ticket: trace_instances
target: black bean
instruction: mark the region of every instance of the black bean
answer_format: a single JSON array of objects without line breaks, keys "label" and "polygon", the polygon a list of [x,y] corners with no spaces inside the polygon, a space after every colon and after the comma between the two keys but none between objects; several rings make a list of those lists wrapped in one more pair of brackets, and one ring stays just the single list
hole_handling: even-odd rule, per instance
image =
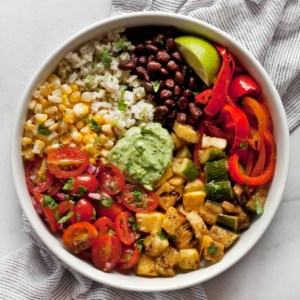
[{"label": "black bean", "polygon": [[182,72],[178,71],[176,71],[175,74],[175,81],[180,84],[183,84],[184,82],[184,74]]},{"label": "black bean", "polygon": [[186,89],[185,91],[184,89],[183,96],[189,99],[193,98],[194,96],[193,92],[189,89]]},{"label": "black bean", "polygon": [[162,63],[166,63],[170,60],[170,56],[167,52],[166,50],[161,50],[157,52],[156,57],[157,60]]},{"label": "black bean", "polygon": [[154,112],[155,117],[161,117],[166,115],[167,113],[168,115],[169,109],[167,106],[163,105],[159,106],[156,106]]},{"label": "black bean", "polygon": [[145,74],[146,70],[143,66],[138,66],[137,68],[136,66],[136,71],[138,76],[141,78],[145,78]]},{"label": "black bean", "polygon": [[171,60],[167,63],[166,67],[167,67],[170,71],[175,72],[179,69],[179,67],[177,63],[175,61]]},{"label": "black bean", "polygon": [[141,52],[145,50],[145,46],[142,44],[137,44],[135,47],[134,51],[137,52]]},{"label": "black bean", "polygon": [[135,64],[133,60],[123,60],[125,61],[121,61],[118,66],[119,68],[119,69],[127,71],[129,71],[135,68]]},{"label": "black bean", "polygon": [[172,38],[167,38],[166,45],[168,50],[171,51],[175,50],[176,49],[176,45],[174,39]]},{"label": "black bean", "polygon": [[193,116],[189,115],[188,116],[187,123],[190,125],[194,125],[198,123],[198,119],[195,119]]},{"label": "black bean", "polygon": [[167,116],[165,116],[169,119],[175,119],[177,115],[177,110],[171,110]]},{"label": "black bean", "polygon": [[170,79],[166,79],[165,82],[166,87],[170,89],[173,89],[175,85],[175,81],[174,80],[169,78]]},{"label": "black bean", "polygon": [[172,92],[170,90],[164,89],[160,91],[159,95],[161,99],[163,99],[170,98],[172,96]]},{"label": "black bean", "polygon": [[159,34],[153,38],[152,41],[155,44],[159,46],[163,46],[166,40],[166,36],[162,34]]},{"label": "black bean", "polygon": [[195,89],[196,85],[196,81],[195,77],[191,77],[190,76],[188,85],[190,89]]},{"label": "black bean", "polygon": [[153,93],[154,91],[153,86],[151,82],[143,82],[142,85],[144,88],[146,92],[148,92]]},{"label": "black bean", "polygon": [[178,112],[177,115],[176,120],[180,123],[181,123],[185,124],[187,121],[187,115],[186,113]]},{"label": "black bean", "polygon": [[184,97],[180,97],[178,101],[177,100],[177,105],[179,109],[179,110],[183,111],[186,110],[186,109],[188,105],[188,99]]},{"label": "black bean", "polygon": [[192,117],[196,118],[194,119],[199,119],[202,115],[203,114],[201,108],[195,103],[189,103],[188,107],[189,109],[189,111]]},{"label": "black bean", "polygon": [[154,53],[155,53],[159,50],[158,47],[152,44],[146,44],[145,47],[149,52]]},{"label": "black bean", "polygon": [[175,84],[174,91],[174,96],[181,96],[182,94],[182,90],[180,86],[176,85]]},{"label": "black bean", "polygon": [[162,76],[168,76],[169,75],[169,71],[165,68],[161,68],[160,73]]},{"label": "black bean", "polygon": [[152,72],[156,72],[160,70],[162,66],[161,63],[154,61],[150,61],[149,63],[148,61],[147,68],[148,70]]},{"label": "black bean", "polygon": [[139,65],[146,66],[148,62],[148,60],[146,56],[142,56],[138,58],[138,62],[141,64]]},{"label": "black bean", "polygon": [[175,107],[176,105],[175,101],[171,98],[167,99],[164,101],[164,104],[170,107]]},{"label": "black bean", "polygon": [[172,53],[171,56],[172,58],[179,62],[182,62],[183,59],[181,54],[177,51],[176,51]]}]

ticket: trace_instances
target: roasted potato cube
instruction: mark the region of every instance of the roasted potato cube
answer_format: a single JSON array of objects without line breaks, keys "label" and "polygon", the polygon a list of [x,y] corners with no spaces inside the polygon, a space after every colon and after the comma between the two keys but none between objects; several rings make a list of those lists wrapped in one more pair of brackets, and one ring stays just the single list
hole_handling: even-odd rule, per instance
[{"label": "roasted potato cube", "polygon": [[186,193],[198,191],[202,191],[204,190],[204,186],[203,182],[199,179],[198,178],[193,181],[189,182],[188,181],[184,188],[184,193]]},{"label": "roasted potato cube", "polygon": [[175,134],[177,133],[171,132],[171,134],[170,135],[172,139],[174,144],[175,150],[177,150],[183,147],[186,143],[185,141],[178,137],[179,136]]},{"label": "roasted potato cube", "polygon": [[186,221],[185,217],[180,214],[179,213],[175,208],[171,206],[171,207],[168,208],[164,216],[162,223],[162,228],[170,235],[174,235],[176,234],[176,230]]},{"label": "roasted potato cube", "polygon": [[197,239],[195,239],[195,237],[193,229],[190,225],[189,222],[186,222],[176,230],[175,241],[177,248],[181,249],[192,248],[197,244]]},{"label": "roasted potato cube", "polygon": [[154,257],[158,257],[169,245],[168,239],[167,238],[163,238],[156,232],[152,232],[151,234],[146,237],[144,241],[145,253],[150,256]]},{"label": "roasted potato cube", "polygon": [[204,207],[201,207],[199,211],[200,216],[201,216],[205,223],[209,224],[210,225],[214,225],[217,221],[218,215],[223,213],[223,210],[220,204],[218,203],[213,202],[209,200],[207,200],[204,205]]},{"label": "roasted potato cube", "polygon": [[200,259],[198,251],[194,248],[190,248],[192,249],[181,249],[179,252],[180,257],[179,260],[179,267],[183,269],[198,269],[200,266]]},{"label": "roasted potato cube", "polygon": [[184,210],[183,204],[178,204],[176,207],[176,208],[180,214],[184,215],[185,216],[188,212]]},{"label": "roasted potato cube", "polygon": [[156,188],[158,188],[172,177],[174,174],[172,167],[171,167],[167,169],[164,173],[160,179],[156,184]]},{"label": "roasted potato cube", "polygon": [[185,178],[176,175],[174,176],[173,177],[169,179],[169,183],[174,186],[180,186],[186,181]]},{"label": "roasted potato cube", "polygon": [[184,209],[187,211],[196,211],[200,209],[200,207],[203,207],[206,195],[206,193],[202,191],[194,191],[196,192],[191,192],[183,194],[183,201]]},{"label": "roasted potato cube", "polygon": [[209,236],[213,238],[214,240],[223,244],[225,248],[229,248],[234,242],[236,242],[239,237],[239,234],[236,233],[218,226],[214,225],[215,226],[212,226],[209,232]]},{"label": "roasted potato cube", "polygon": [[136,213],[136,221],[138,228],[138,230],[144,232],[149,233],[152,231],[160,231],[161,229],[162,223],[164,216],[164,214],[160,212],[155,211],[153,212],[144,212]]},{"label": "roasted potato cube", "polygon": [[209,260],[214,262],[218,262],[223,258],[224,254],[224,245],[220,243],[213,240],[210,236],[206,235],[204,235],[202,241],[201,248],[200,252],[206,260]]},{"label": "roasted potato cube", "polygon": [[169,246],[156,260],[155,268],[156,272],[164,276],[174,276],[175,274],[174,268],[177,264],[178,266],[180,255],[179,257],[179,252],[174,248]]},{"label": "roasted potato cube", "polygon": [[194,230],[196,238],[201,238],[203,234],[208,234],[208,231],[206,225],[203,220],[200,216],[196,211],[194,211],[187,213],[186,216],[187,219]]},{"label": "roasted potato cube", "polygon": [[139,275],[153,276],[157,276],[159,275],[155,268],[156,264],[156,260],[150,256],[146,255],[147,254],[142,254],[137,265],[136,273]]}]

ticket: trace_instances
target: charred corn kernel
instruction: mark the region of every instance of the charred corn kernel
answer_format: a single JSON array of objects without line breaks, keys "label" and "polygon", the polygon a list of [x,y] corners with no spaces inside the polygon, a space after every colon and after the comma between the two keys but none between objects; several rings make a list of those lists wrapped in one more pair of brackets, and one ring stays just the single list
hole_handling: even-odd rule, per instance
[{"label": "charred corn kernel", "polygon": [[103,124],[104,120],[104,119],[102,115],[96,115],[92,118],[99,124]]},{"label": "charred corn kernel", "polygon": [[72,134],[72,138],[75,142],[80,143],[82,140],[83,139],[83,135],[80,133],[76,131],[73,131]]},{"label": "charred corn kernel", "polygon": [[93,143],[88,143],[90,144],[86,144],[83,149],[88,153],[92,155],[95,155],[96,154],[96,150]]},{"label": "charred corn kernel", "polygon": [[71,142],[72,138],[71,134],[66,134],[62,136],[59,138],[59,140],[62,144],[67,145]]},{"label": "charred corn kernel", "polygon": [[32,142],[32,138],[24,137],[22,139],[22,144],[24,147],[30,145]]},{"label": "charred corn kernel", "polygon": [[70,109],[65,109],[65,112],[64,110],[65,114],[63,116],[63,122],[70,124],[74,123],[75,119],[73,113],[74,112]]},{"label": "charred corn kernel", "polygon": [[49,102],[58,103],[58,104],[62,102],[62,101],[61,97],[49,95],[48,98]]},{"label": "charred corn kernel", "polygon": [[37,102],[36,100],[32,100],[29,105],[29,110],[34,110],[35,106],[36,106]]},{"label": "charred corn kernel", "polygon": [[32,149],[28,148],[24,149],[23,148],[22,155],[24,158],[24,159],[28,160],[32,160],[34,157],[35,153],[32,152]]},{"label": "charred corn kernel", "polygon": [[96,158],[92,157],[89,158],[90,164],[96,164]]},{"label": "charred corn kernel", "polygon": [[89,125],[85,125],[80,131],[81,133],[86,134],[91,132],[90,126]]},{"label": "charred corn kernel", "polygon": [[48,119],[44,124],[45,127],[49,127],[53,125],[54,123],[55,125],[55,121],[52,119]]},{"label": "charred corn kernel", "polygon": [[53,125],[49,126],[49,128],[48,129],[52,132],[56,131],[59,127],[60,126],[59,123],[54,123]]},{"label": "charred corn kernel", "polygon": [[47,145],[44,149],[44,153],[47,154],[48,154],[54,149],[52,145],[48,146]]},{"label": "charred corn kernel", "polygon": [[76,123],[76,128],[79,130],[83,128],[84,126],[84,122],[81,120]]},{"label": "charred corn kernel", "polygon": [[58,106],[58,110],[62,112],[64,112],[64,111],[66,108],[67,107],[63,104],[59,104]]},{"label": "charred corn kernel", "polygon": [[74,92],[78,91],[79,88],[78,87],[76,84],[72,84],[71,87],[72,91]]},{"label": "charred corn kernel", "polygon": [[46,99],[42,98],[40,101],[40,104],[44,107],[42,108],[46,108],[49,104],[49,103]]},{"label": "charred corn kernel", "polygon": [[100,151],[101,158],[102,157],[107,159],[108,158],[109,150],[103,149]]},{"label": "charred corn kernel", "polygon": [[73,131],[78,132],[78,130],[73,124],[69,124],[69,131],[71,132],[75,132]]},{"label": "charred corn kernel", "polygon": [[107,140],[103,145],[106,149],[110,149],[114,146],[114,142],[110,141],[112,140]]},{"label": "charred corn kernel", "polygon": [[95,140],[92,135],[91,135],[87,134],[89,135],[84,135],[82,141],[84,144],[94,144]]},{"label": "charred corn kernel", "polygon": [[47,114],[35,114],[35,116],[34,116],[37,122],[43,124],[47,119],[48,118]]},{"label": "charred corn kernel", "polygon": [[50,87],[51,86],[47,86],[43,85],[44,86],[40,86],[40,91],[43,96],[47,98],[51,93],[52,91]]},{"label": "charred corn kernel", "polygon": [[72,92],[72,88],[68,85],[67,84],[63,84],[60,88],[63,94],[69,96]]},{"label": "charred corn kernel", "polygon": [[24,129],[30,131],[32,131],[38,128],[37,127],[35,124],[28,123],[26,122],[24,126]]},{"label": "charred corn kernel", "polygon": [[47,135],[47,140],[48,142],[52,142],[54,140],[58,138],[58,133],[56,132],[52,132],[48,137]]},{"label": "charred corn kernel", "polygon": [[79,102],[81,97],[81,93],[80,91],[76,91],[72,93],[69,97],[69,101],[73,104],[75,104]]},{"label": "charred corn kernel", "polygon": [[42,141],[37,139],[36,141],[35,139],[33,150],[32,148],[32,152],[36,154],[40,154],[44,148],[45,147],[45,143]]},{"label": "charred corn kernel", "polygon": [[45,113],[49,115],[57,113],[58,109],[56,106],[50,106],[45,109]]},{"label": "charred corn kernel", "polygon": [[81,95],[81,101],[84,102],[92,102],[93,98],[92,93],[90,92],[83,92]]},{"label": "charred corn kernel", "polygon": [[59,132],[61,135],[67,132],[68,130],[68,125],[64,122],[62,121],[59,126]]},{"label": "charred corn kernel", "polygon": [[43,113],[43,106],[39,103],[37,103],[34,109],[34,113],[36,114],[40,114]]},{"label": "charred corn kernel", "polygon": [[89,109],[87,105],[82,103],[78,103],[74,105],[73,110],[75,112],[76,116],[80,117],[84,117],[85,116],[89,113]]},{"label": "charred corn kernel", "polygon": [[32,139],[33,137],[32,131],[30,130],[25,130],[24,132],[24,136]]},{"label": "charred corn kernel", "polygon": [[102,125],[101,128],[102,132],[108,135],[113,135],[112,126],[109,124],[104,124],[106,125]]}]

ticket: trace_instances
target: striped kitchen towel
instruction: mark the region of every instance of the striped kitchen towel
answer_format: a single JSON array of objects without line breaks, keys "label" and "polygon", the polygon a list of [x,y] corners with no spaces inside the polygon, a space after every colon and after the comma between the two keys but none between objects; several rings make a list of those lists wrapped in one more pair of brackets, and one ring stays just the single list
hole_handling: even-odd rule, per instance
[{"label": "striped kitchen towel", "polygon": [[190,16],[216,26],[229,34],[251,51],[264,67],[273,81],[282,99],[287,116],[290,132],[300,124],[300,12],[300,0],[189,0],[112,0],[112,15],[142,11],[156,11],[175,12],[181,14]]},{"label": "striped kitchen towel", "polygon": [[[300,122],[300,50],[300,4],[298,0],[172,0],[112,0],[112,15],[137,11],[160,11],[175,12],[188,15],[207,22],[220,28],[233,36],[251,51],[266,69],[274,82],[282,98],[288,118],[290,130],[294,129]],[[114,289],[97,283],[71,270],[49,252],[36,235],[24,217],[24,225],[25,231],[30,237],[32,242],[29,246],[8,255],[0,260],[0,299],[11,299],[16,300],[31,299],[59,299],[94,299],[109,300],[125,299],[190,300],[207,300],[203,287],[199,285],[179,291],[152,293],[136,293]]]}]

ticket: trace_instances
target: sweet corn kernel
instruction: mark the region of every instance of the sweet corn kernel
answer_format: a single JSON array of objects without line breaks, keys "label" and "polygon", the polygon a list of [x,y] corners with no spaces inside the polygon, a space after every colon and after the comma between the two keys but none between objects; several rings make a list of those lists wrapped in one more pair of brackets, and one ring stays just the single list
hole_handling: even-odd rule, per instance
[{"label": "sweet corn kernel", "polygon": [[81,95],[81,101],[84,102],[88,102],[88,103],[93,101],[93,97],[91,92],[83,92]]},{"label": "sweet corn kernel", "polygon": [[74,123],[75,120],[74,115],[72,110],[68,108],[66,108],[64,112],[63,118],[63,122],[68,123]]},{"label": "sweet corn kernel", "polygon": [[83,128],[84,126],[84,122],[81,120],[76,123],[76,128],[79,130]]},{"label": "sweet corn kernel", "polygon": [[24,149],[23,148],[22,155],[24,158],[24,159],[28,160],[32,160],[34,157],[35,153],[32,152],[32,149],[28,148]]},{"label": "sweet corn kernel", "polygon": [[104,123],[109,124],[112,122],[112,118],[109,114],[105,114],[107,115],[104,115],[103,119],[104,117]]},{"label": "sweet corn kernel", "polygon": [[71,87],[72,91],[74,92],[78,91],[79,88],[78,87],[76,84],[72,84]]},{"label": "sweet corn kernel", "polygon": [[45,113],[49,115],[49,114],[53,114],[57,113],[58,109],[56,106],[50,106],[45,109]]},{"label": "sweet corn kernel", "polygon": [[43,113],[43,106],[39,103],[37,103],[34,109],[34,113],[36,114],[40,114]]},{"label": "sweet corn kernel", "polygon": [[60,126],[59,123],[54,123],[53,125],[49,126],[49,128],[48,129],[52,132],[56,131],[59,127]]},{"label": "sweet corn kernel", "polygon": [[45,143],[42,141],[37,139],[36,141],[35,139],[33,150],[32,148],[32,152],[36,154],[40,154],[41,152],[44,148],[45,147]]},{"label": "sweet corn kernel", "polygon": [[58,106],[58,110],[62,112],[64,112],[64,111],[66,108],[67,107],[63,104],[59,104]]},{"label": "sweet corn kernel", "polygon": [[39,90],[35,90],[33,93],[33,97],[37,99],[40,97],[40,91]]},{"label": "sweet corn kernel", "polygon": [[44,107],[42,108],[46,108],[49,104],[49,103],[46,99],[42,98],[40,101],[40,104]]},{"label": "sweet corn kernel", "polygon": [[93,155],[96,153],[96,150],[93,143],[88,143],[90,144],[86,144],[83,149],[85,149],[83,150],[90,154]]},{"label": "sweet corn kernel", "polygon": [[37,101],[36,100],[32,100],[29,105],[29,109],[32,110],[34,110],[37,103]]},{"label": "sweet corn kernel", "polygon": [[92,135],[84,135],[82,141],[84,144],[94,144],[95,140]]},{"label": "sweet corn kernel", "polygon": [[67,105],[65,106],[70,106],[70,103],[67,95],[63,95],[62,98],[62,104]]},{"label": "sweet corn kernel", "polygon": [[100,145],[104,145],[104,144],[108,139],[108,137],[106,135],[102,134],[101,134],[98,139],[98,144]]},{"label": "sweet corn kernel", "polygon": [[109,124],[104,124],[106,125],[102,125],[101,128],[102,132],[108,135],[113,135],[112,126]]},{"label": "sweet corn kernel", "polygon": [[47,79],[47,80],[50,84],[54,82],[60,82],[60,80],[58,76],[56,74],[52,73]]},{"label": "sweet corn kernel", "polygon": [[44,124],[45,127],[49,127],[53,125],[54,123],[55,125],[55,121],[52,119],[48,119]]},{"label": "sweet corn kernel", "polygon": [[99,125],[103,123],[104,119],[102,115],[95,115],[93,118]]},{"label": "sweet corn kernel", "polygon": [[68,131],[68,125],[64,122],[62,121],[60,124],[59,129],[59,133],[62,135]]},{"label": "sweet corn kernel", "polygon": [[73,110],[78,117],[83,117],[89,113],[89,109],[88,106],[82,103],[78,103],[74,105]]},{"label": "sweet corn kernel", "polygon": [[24,126],[24,129],[30,131],[32,131],[38,128],[37,127],[35,124],[28,123],[26,122]]},{"label": "sweet corn kernel", "polygon": [[80,143],[82,141],[83,137],[84,136],[80,133],[76,131],[73,131],[71,135],[72,135],[72,138],[75,142]]},{"label": "sweet corn kernel", "polygon": [[107,141],[102,145],[107,149],[111,149],[114,145],[114,144],[111,140],[109,140]]},{"label": "sweet corn kernel", "polygon": [[65,145],[67,145],[71,142],[72,138],[71,134],[66,134],[62,136],[59,138],[59,141]]},{"label": "sweet corn kernel", "polygon": [[80,91],[76,91],[74,92],[70,95],[69,100],[72,104],[75,104],[79,102],[81,97],[81,93]]},{"label": "sweet corn kernel", "polygon": [[49,95],[48,98],[49,102],[57,103],[61,103],[62,101],[61,97]]},{"label": "sweet corn kernel", "polygon": [[48,137],[47,135],[47,140],[48,142],[52,142],[54,140],[58,138],[58,133],[56,132],[52,132]]},{"label": "sweet corn kernel", "polygon": [[31,130],[25,130],[24,132],[24,136],[32,139],[34,137]]},{"label": "sweet corn kernel", "polygon": [[67,84],[63,84],[60,88],[63,94],[69,96],[72,92],[72,88],[68,85]]},{"label": "sweet corn kernel", "polygon": [[30,145],[32,142],[32,138],[27,137],[23,137],[22,140],[22,144],[24,147]]},{"label": "sweet corn kernel", "polygon": [[81,133],[86,134],[91,132],[90,126],[89,125],[85,125],[80,131]]},{"label": "sweet corn kernel", "polygon": [[54,149],[51,144],[50,146],[48,146],[44,148],[44,153],[46,154],[48,154]]},{"label": "sweet corn kernel", "polygon": [[40,91],[43,96],[47,98],[51,93],[52,91],[50,87],[51,86],[47,86],[43,85],[45,86],[40,86]]},{"label": "sweet corn kernel", "polygon": [[48,118],[47,114],[35,114],[35,116],[34,116],[37,122],[43,124],[47,119]]},{"label": "sweet corn kernel", "polygon": [[108,158],[109,150],[104,149],[103,148],[100,152],[101,157],[106,158]]}]

